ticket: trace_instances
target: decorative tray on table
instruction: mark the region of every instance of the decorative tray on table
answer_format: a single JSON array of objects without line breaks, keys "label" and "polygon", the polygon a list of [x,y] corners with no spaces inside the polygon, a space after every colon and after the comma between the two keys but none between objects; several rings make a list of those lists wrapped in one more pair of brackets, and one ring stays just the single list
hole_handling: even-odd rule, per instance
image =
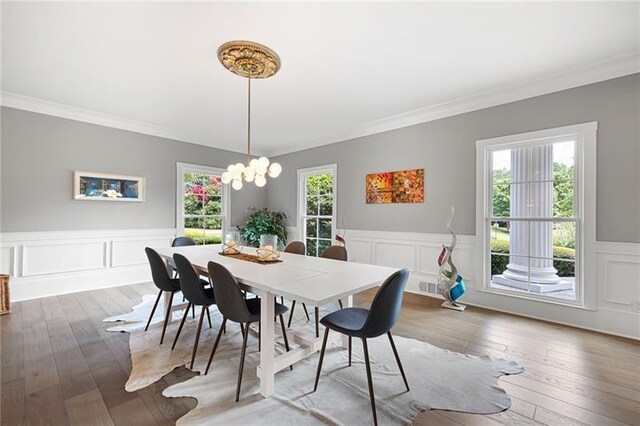
[{"label": "decorative tray on table", "polygon": [[254,255],[240,252],[234,253],[229,253],[219,252],[219,254],[223,256],[227,256],[242,260],[260,264],[270,264],[282,262],[283,261],[279,259],[267,260],[261,260],[258,255]]}]

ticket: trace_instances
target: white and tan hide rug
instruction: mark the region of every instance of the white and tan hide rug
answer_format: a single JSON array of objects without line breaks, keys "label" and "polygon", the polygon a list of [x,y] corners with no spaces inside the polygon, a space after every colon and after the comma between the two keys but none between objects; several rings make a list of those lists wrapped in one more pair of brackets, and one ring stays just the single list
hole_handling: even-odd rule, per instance
[{"label": "white and tan hide rug", "polygon": [[[295,364],[293,370],[286,369],[276,374],[275,393],[265,400],[260,394],[256,368],[259,362],[257,330],[253,324],[248,344],[240,401],[234,402],[242,338],[239,324],[227,323],[208,376],[203,373],[222,319],[220,313],[212,305],[211,314],[213,326],[210,330],[205,318],[194,369],[200,375],[165,389],[163,395],[169,397],[192,397],[198,399],[197,407],[178,420],[179,425],[229,424],[258,425],[329,424],[362,425],[373,424],[362,347],[358,339],[353,339],[353,365],[349,368],[347,352],[336,342],[328,346],[317,392],[312,392],[318,360],[317,354]],[[508,409],[512,402],[497,382],[501,375],[521,373],[524,369],[512,360],[464,355],[439,348],[423,342],[398,336],[394,339],[412,391],[406,392],[387,337],[368,340],[379,424],[409,424],[421,410],[438,409],[483,414],[495,413]],[[195,320],[188,318],[174,352],[170,348],[180,321],[174,321],[169,325],[163,345],[159,345],[161,331],[162,301],[148,331],[144,332],[146,321],[156,297],[149,295],[129,313],[105,319],[109,322],[122,321],[108,331],[130,332],[130,346],[133,368],[126,386],[126,391],[135,391],[153,383],[176,368],[189,365],[199,311]],[[313,333],[313,315],[308,323],[302,309],[297,309],[292,330]],[[282,337],[277,335],[276,351],[284,352]],[[174,312],[174,319],[182,318],[182,312]]]}]

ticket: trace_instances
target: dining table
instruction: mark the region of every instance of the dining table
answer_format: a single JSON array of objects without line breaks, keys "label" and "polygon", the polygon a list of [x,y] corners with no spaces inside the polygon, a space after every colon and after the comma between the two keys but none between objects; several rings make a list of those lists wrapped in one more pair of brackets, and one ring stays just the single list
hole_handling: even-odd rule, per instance
[{"label": "dining table", "polygon": [[[276,334],[274,297],[281,297],[318,308],[342,299],[345,307],[353,306],[353,295],[381,284],[385,279],[398,270],[397,268],[281,252],[277,262],[258,263],[222,254],[222,245],[199,245],[180,247],[161,247],[155,249],[171,268],[173,254],[178,253],[186,257],[201,275],[208,276],[208,264],[211,260],[224,266],[235,276],[242,289],[261,298],[261,315],[260,363],[257,369],[257,375],[260,381],[260,394],[267,399],[273,394],[276,373],[320,350],[322,341],[315,333],[294,332],[292,337],[296,345],[288,352],[278,354],[275,350],[275,338]],[[169,306],[168,299],[172,297],[171,292],[165,292],[165,307]],[[256,249],[245,247],[243,252],[255,255]],[[179,303],[170,309],[185,309]],[[348,343],[346,338],[342,338],[342,345],[346,348]]]}]

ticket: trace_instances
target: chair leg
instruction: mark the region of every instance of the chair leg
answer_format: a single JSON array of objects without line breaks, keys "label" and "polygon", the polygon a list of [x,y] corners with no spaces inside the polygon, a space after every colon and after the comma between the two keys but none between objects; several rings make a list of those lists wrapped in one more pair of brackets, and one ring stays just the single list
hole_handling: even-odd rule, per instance
[{"label": "chair leg", "polygon": [[367,376],[371,405],[373,416],[374,421],[374,425],[377,426],[377,416],[375,404],[374,390],[373,387],[371,371],[368,349],[366,338],[362,338],[363,343]]},{"label": "chair leg", "polygon": [[353,365],[352,364],[352,338],[350,335],[348,338],[348,350],[349,366]]},{"label": "chair leg", "polygon": [[[227,319],[225,318],[224,318],[221,326],[218,333],[208,361],[208,363],[204,374],[207,375],[208,372],[213,359],[218,345],[222,334],[223,328],[226,323]],[[244,333],[243,331],[243,335],[244,337]]]},{"label": "chair leg", "polygon": [[160,344],[164,343],[163,342],[167,327],[171,317],[171,312],[173,297],[174,293],[172,291],[169,301],[168,307],[166,307],[166,312],[165,319],[161,336]]},{"label": "chair leg", "polygon": [[209,327],[210,328],[212,328],[211,318],[210,315],[209,306],[206,306],[206,311]]},{"label": "chair leg", "polygon": [[341,299],[338,299],[338,301],[340,309],[343,309],[343,303]]},{"label": "chair leg", "polygon": [[242,336],[244,336],[245,330],[243,323],[239,323],[241,330]]},{"label": "chair leg", "polygon": [[173,351],[175,347],[182,329],[191,307],[191,303],[188,303],[187,307],[184,314],[178,329],[176,336],[172,345],[171,351],[172,349]]},{"label": "chair leg", "polygon": [[192,305],[192,319],[195,319],[195,305]]},{"label": "chair leg", "polygon": [[248,332],[250,323],[248,322],[246,327],[247,333],[244,334],[242,351],[241,354],[240,365],[239,367],[238,378],[236,396],[236,402],[238,402],[240,393],[242,379],[244,363],[245,359],[246,349],[248,337]]},{"label": "chair leg", "polygon": [[149,327],[151,320],[155,312],[163,292],[163,290],[160,290],[157,298],[154,305],[152,310],[145,328],[144,331],[147,331]]},{"label": "chair leg", "polygon": [[203,304],[196,333],[194,347],[192,353],[191,361],[190,365],[190,369],[193,369],[194,362],[197,351],[202,325],[204,319],[206,308]]},{"label": "chair leg", "polygon": [[314,392],[317,390],[319,379],[326,347],[327,342],[329,333],[329,329],[330,328],[326,327],[321,350],[320,355],[317,371],[314,387]]},{"label": "chair leg", "polygon": [[315,315],[315,324],[316,338],[319,338],[319,307],[314,307]]},{"label": "chair leg", "polygon": [[284,298],[285,297],[281,296],[281,304],[284,305],[285,303]]},{"label": "chair leg", "polygon": [[[280,314],[279,317],[283,335],[286,351],[289,352],[290,350],[288,339],[285,326],[284,319],[282,314]],[[290,369],[293,370],[293,365],[290,365]]]},{"label": "chair leg", "polygon": [[303,304],[303,309],[304,309],[307,320],[308,322],[310,319],[310,317],[307,309],[306,304],[303,303],[302,306]]},{"label": "chair leg", "polygon": [[410,391],[407,379],[402,365],[395,345],[390,331],[387,332],[387,333],[392,349],[398,365],[400,371],[407,391]]},{"label": "chair leg", "polygon": [[291,323],[295,307],[296,303],[295,299],[294,301],[293,299],[292,303],[287,327],[289,328],[291,327]]}]

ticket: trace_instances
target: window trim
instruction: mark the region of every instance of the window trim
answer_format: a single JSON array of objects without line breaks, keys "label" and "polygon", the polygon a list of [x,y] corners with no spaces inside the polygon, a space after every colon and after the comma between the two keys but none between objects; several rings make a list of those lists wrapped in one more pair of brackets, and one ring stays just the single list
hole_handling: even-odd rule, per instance
[{"label": "window trim", "polygon": [[[220,175],[226,170],[222,168],[181,162],[176,162],[176,235],[184,235],[184,196],[183,192],[184,182],[184,173],[188,172]],[[221,212],[222,224],[222,237],[230,227],[228,222],[230,218],[230,194],[229,185],[222,184],[221,199],[222,197],[222,208]]]},{"label": "window trim", "polygon": [[[596,171],[597,121],[475,141],[476,142],[476,273],[480,283],[479,291],[548,303],[578,307],[594,307],[596,303],[596,258],[595,254],[596,238]],[[569,138],[575,140],[575,186],[574,190],[575,210],[577,218],[576,243],[579,258],[576,259],[576,276],[580,277],[580,290],[576,289],[577,301],[568,301],[541,296],[531,293],[507,291],[493,288],[490,284],[490,234],[484,225],[491,209],[488,196],[492,192],[491,177],[491,152],[501,147],[520,148],[556,140],[565,140]]]},{"label": "window trim", "polygon": [[338,176],[337,163],[330,164],[299,169],[297,171],[297,215],[298,231],[297,229],[298,238],[306,244],[306,235],[304,235],[304,231],[305,227],[303,221],[304,211],[306,204],[302,202],[305,192],[305,185],[303,184],[307,177],[325,173],[332,173],[333,179],[333,185],[332,232],[331,242],[335,245],[335,234],[337,231],[337,188]]}]

